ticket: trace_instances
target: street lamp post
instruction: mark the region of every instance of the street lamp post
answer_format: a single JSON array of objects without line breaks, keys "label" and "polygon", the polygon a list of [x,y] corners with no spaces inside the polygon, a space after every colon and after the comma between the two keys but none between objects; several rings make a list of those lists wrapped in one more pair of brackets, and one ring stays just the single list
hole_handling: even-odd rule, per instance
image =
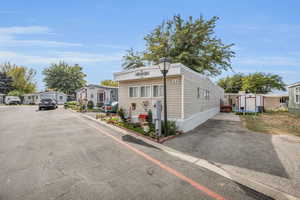
[{"label": "street lamp post", "polygon": [[163,75],[164,92],[164,133],[166,137],[168,135],[168,131],[167,122],[168,124],[167,115],[167,95],[166,80],[166,76],[169,70],[170,66],[170,59],[164,57],[159,60],[159,68],[161,72]]}]

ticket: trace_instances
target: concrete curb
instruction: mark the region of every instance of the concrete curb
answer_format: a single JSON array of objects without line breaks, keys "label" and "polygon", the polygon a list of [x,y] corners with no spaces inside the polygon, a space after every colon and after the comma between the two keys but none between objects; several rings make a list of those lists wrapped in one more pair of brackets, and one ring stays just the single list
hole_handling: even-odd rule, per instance
[{"label": "concrete curb", "polygon": [[68,110],[78,114],[87,119],[98,123],[108,128],[123,133],[121,134],[130,135],[139,139],[146,143],[154,146],[171,155],[204,168],[231,180],[254,190],[265,195],[277,200],[300,200],[299,198],[290,195],[284,192],[280,191],[262,183],[256,181],[235,173],[226,171],[217,165],[206,160],[201,159],[183,153],[171,148],[137,135],[115,126],[106,123],[96,119],[90,116],[70,110]]}]

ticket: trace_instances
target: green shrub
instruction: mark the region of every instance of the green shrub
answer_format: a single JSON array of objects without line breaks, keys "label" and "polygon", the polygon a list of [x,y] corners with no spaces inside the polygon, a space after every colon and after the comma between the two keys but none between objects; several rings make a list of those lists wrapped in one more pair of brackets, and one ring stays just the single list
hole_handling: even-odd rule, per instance
[{"label": "green shrub", "polygon": [[70,101],[66,103],[68,106],[75,105],[79,104],[76,102],[78,101]]},{"label": "green shrub", "polygon": [[94,108],[94,104],[93,101],[88,101],[87,106],[88,109],[93,109]]},{"label": "green shrub", "polygon": [[124,109],[122,108],[121,107],[118,111],[118,114],[119,116],[123,122],[126,122],[125,113]]},{"label": "green shrub", "polygon": [[148,110],[147,118],[148,119],[146,119],[149,124],[152,124],[153,122],[153,117],[151,109]]},{"label": "green shrub", "polygon": [[172,135],[175,135],[178,130],[178,128],[175,121],[168,121],[167,124],[168,134],[166,135],[165,132],[165,128],[164,130],[165,125],[163,124],[165,124],[163,120],[162,122],[162,128],[161,126],[162,130],[162,135],[166,136]]}]

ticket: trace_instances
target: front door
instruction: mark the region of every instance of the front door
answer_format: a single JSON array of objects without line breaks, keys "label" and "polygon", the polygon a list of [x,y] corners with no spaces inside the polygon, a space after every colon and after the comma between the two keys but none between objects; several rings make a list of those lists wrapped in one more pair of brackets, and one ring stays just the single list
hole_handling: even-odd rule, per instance
[{"label": "front door", "polygon": [[98,92],[97,98],[97,102],[101,104],[104,104],[105,102],[105,92],[100,92],[99,94]]}]

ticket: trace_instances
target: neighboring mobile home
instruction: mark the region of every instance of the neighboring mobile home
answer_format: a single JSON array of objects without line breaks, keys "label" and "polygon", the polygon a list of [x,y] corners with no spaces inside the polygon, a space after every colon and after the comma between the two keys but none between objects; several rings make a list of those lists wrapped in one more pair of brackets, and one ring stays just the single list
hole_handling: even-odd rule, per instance
[{"label": "neighboring mobile home", "polygon": [[300,82],[298,82],[288,86],[289,98],[288,108],[289,112],[294,113],[300,116]]},{"label": "neighboring mobile home", "polygon": [[[223,99],[224,95],[224,90],[215,84],[205,76],[194,71],[179,63],[180,64],[172,64],[167,75],[167,100],[168,120],[175,120],[180,130],[184,131],[188,131],[193,129],[219,112],[220,108],[220,103]],[[123,108],[127,113],[131,113],[132,120],[137,120],[140,114],[146,114],[149,109],[153,110],[153,106],[157,100],[163,101],[163,82],[161,73],[158,66],[149,66],[121,72],[114,73],[114,79],[119,82],[119,108]]]},{"label": "neighboring mobile home", "polygon": [[40,100],[40,96],[39,93],[34,93],[30,94],[24,94],[23,97],[23,104],[29,104],[33,105],[38,104]]},{"label": "neighboring mobile home", "polygon": [[76,91],[76,99],[78,102],[87,101],[92,101],[95,107],[100,107],[106,104],[116,101],[118,101],[118,89],[117,87],[105,86],[91,84],[81,88],[77,90]]},{"label": "neighboring mobile home", "polygon": [[256,112],[261,111],[262,107],[265,110],[274,110],[287,107],[288,95],[286,94],[277,94],[273,93],[267,94],[260,94],[246,93],[243,91],[238,92],[240,93],[225,93],[225,96],[224,105],[228,105],[232,106],[233,111],[237,111]]},{"label": "neighboring mobile home", "polygon": [[39,103],[41,99],[50,98],[56,100],[57,104],[59,104],[60,105],[65,103],[66,101],[67,103],[67,95],[61,92],[53,91],[46,91],[48,92],[43,92],[28,94],[23,95],[24,99],[23,100],[23,104],[37,104]]}]

